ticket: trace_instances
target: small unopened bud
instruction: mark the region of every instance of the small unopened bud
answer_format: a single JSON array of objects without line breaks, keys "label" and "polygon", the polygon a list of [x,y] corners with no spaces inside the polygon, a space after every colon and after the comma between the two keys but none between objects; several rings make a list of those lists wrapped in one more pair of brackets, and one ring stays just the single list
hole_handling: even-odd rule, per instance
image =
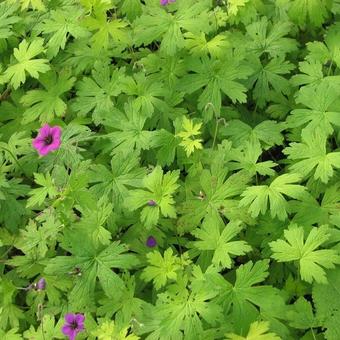
[{"label": "small unopened bud", "polygon": [[158,204],[153,200],[149,200],[147,204],[149,205],[147,206],[155,206]]},{"label": "small unopened bud", "polygon": [[46,280],[43,278],[41,278],[35,285],[35,289],[41,291],[41,290],[45,290],[46,286]]},{"label": "small unopened bud", "polygon": [[146,242],[146,245],[151,248],[155,247],[157,245],[157,241],[156,240],[153,236],[149,236]]}]

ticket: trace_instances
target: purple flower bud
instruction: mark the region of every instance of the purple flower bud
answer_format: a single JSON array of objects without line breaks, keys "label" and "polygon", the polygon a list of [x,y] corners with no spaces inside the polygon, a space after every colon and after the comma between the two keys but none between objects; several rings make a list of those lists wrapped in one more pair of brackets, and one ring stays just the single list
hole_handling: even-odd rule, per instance
[{"label": "purple flower bud", "polygon": [[153,200],[149,200],[147,204],[149,205],[147,206],[155,206],[158,204]]},{"label": "purple flower bud", "polygon": [[43,278],[41,278],[36,284],[36,289],[39,290],[44,290],[46,287],[46,280]]},{"label": "purple flower bud", "polygon": [[155,247],[157,245],[157,241],[156,240],[153,236],[149,236],[146,242],[146,245],[151,248]]},{"label": "purple flower bud", "polygon": [[172,2],[175,2],[177,0],[160,0],[160,5],[164,6]]}]

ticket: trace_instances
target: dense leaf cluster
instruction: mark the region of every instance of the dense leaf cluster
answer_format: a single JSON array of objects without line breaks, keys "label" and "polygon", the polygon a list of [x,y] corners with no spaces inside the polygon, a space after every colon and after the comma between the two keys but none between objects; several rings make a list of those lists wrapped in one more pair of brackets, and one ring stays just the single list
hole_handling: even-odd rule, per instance
[{"label": "dense leaf cluster", "polygon": [[[61,327],[65,313],[84,313],[86,330],[78,334],[77,339],[219,340],[340,339],[340,0],[178,0],[161,7],[159,0],[2,0],[0,8],[0,338],[9,340],[26,339],[37,340],[62,339]],[[40,158],[31,144],[40,126],[47,123],[62,128],[62,142],[58,150]],[[46,281],[46,289],[24,289],[43,277]],[[151,235],[157,246],[146,241]]]}]

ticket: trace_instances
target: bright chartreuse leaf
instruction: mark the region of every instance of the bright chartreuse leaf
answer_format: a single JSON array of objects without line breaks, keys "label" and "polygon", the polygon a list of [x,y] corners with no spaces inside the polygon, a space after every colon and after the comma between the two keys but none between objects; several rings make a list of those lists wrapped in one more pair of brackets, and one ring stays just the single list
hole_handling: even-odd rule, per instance
[{"label": "bright chartreuse leaf", "polygon": [[143,207],[140,214],[141,221],[147,228],[151,228],[152,226],[156,225],[161,215],[165,217],[176,218],[176,210],[174,206],[175,201],[173,196],[179,186],[177,182],[179,176],[179,172],[178,170],[164,174],[161,167],[157,166],[150,174],[143,179],[143,189],[131,190],[129,196],[125,201],[128,209],[133,211]]},{"label": "bright chartreuse leaf", "polygon": [[16,332],[18,332],[18,328],[12,328],[12,329],[6,332],[7,331],[0,330],[0,333],[1,339],[6,340],[21,340],[22,338],[22,336],[21,335]]},{"label": "bright chartreuse leaf", "polygon": [[283,195],[297,199],[301,199],[306,189],[305,187],[294,183],[295,183],[301,180],[301,176],[297,174],[284,174],[279,176],[272,181],[270,185],[261,185],[249,187],[241,194],[242,198],[240,202],[241,207],[245,206],[249,207],[249,211],[253,217],[257,217],[260,213],[265,214],[268,209],[268,204],[269,202],[269,207],[272,218],[278,217],[281,221],[287,219],[287,201]]},{"label": "bright chartreuse leaf", "polygon": [[117,325],[117,322],[112,321],[114,320],[109,320],[103,319],[100,324],[91,334],[97,338],[95,339],[102,340],[113,340],[111,339],[120,340],[136,340],[140,339],[139,337],[133,334],[128,334],[129,332],[129,326],[122,327],[121,325]]},{"label": "bright chartreuse leaf", "polygon": [[191,232],[197,239],[191,243],[193,247],[202,251],[209,251],[213,252],[212,263],[218,268],[231,268],[232,264],[231,256],[241,256],[251,251],[251,247],[244,240],[232,240],[242,231],[243,227],[239,221],[233,221],[225,225],[219,216],[214,217],[209,217],[205,219],[200,228],[198,228]]},{"label": "bright chartreuse leaf", "polygon": [[222,308],[212,300],[216,295],[215,290],[207,291],[194,287],[188,289],[184,286],[185,280],[178,279],[179,284],[175,284],[172,290],[168,290],[159,294],[156,305],[149,305],[146,310],[143,320],[145,327],[142,328],[143,333],[151,333],[147,338],[154,339],[185,339],[192,340],[202,338],[214,338],[209,331],[205,329],[204,325],[208,324],[210,328],[218,323],[222,321]]},{"label": "bright chartreuse leaf", "polygon": [[23,115],[23,125],[38,119],[42,122],[50,122],[55,116],[60,117],[64,116],[66,112],[67,106],[64,93],[69,91],[73,86],[76,79],[68,74],[64,73],[57,74],[53,72],[48,72],[40,77],[39,81],[45,89],[37,89],[29,91],[21,98],[21,103],[27,108]]},{"label": "bright chartreuse leaf", "polygon": [[183,116],[181,131],[176,134],[176,136],[180,137],[181,141],[179,145],[183,147],[186,152],[186,155],[189,157],[195,150],[196,149],[202,149],[203,147],[201,143],[203,139],[197,138],[201,133],[200,129],[202,125],[202,123],[194,124],[193,121]]},{"label": "bright chartreuse leaf", "polygon": [[336,250],[332,249],[323,249],[319,250],[317,249],[331,237],[328,229],[325,225],[317,228],[313,227],[305,241],[304,240],[304,228],[294,225],[284,231],[284,236],[287,241],[281,240],[282,239],[269,243],[273,253],[272,257],[279,262],[297,261],[301,277],[304,280],[311,283],[315,281],[318,283],[326,283],[327,281],[326,274],[323,268],[334,268],[336,264],[340,264],[340,256]]},{"label": "bright chartreuse leaf", "polygon": [[274,333],[270,333],[268,332],[270,328],[269,326],[269,322],[265,321],[257,321],[250,324],[249,330],[246,336],[242,336],[230,333],[226,335],[226,339],[229,340],[280,340],[281,338]]},{"label": "bright chartreuse leaf", "polygon": [[94,32],[90,40],[92,45],[94,49],[107,49],[110,44],[126,45],[129,40],[127,29],[127,23],[123,20],[113,17],[108,17],[107,12],[111,7],[110,1],[107,3],[103,3],[102,6],[94,6],[93,10],[90,16],[86,16],[82,21],[82,24],[90,31]]},{"label": "bright chartreuse leaf", "polygon": [[313,178],[316,180],[320,179],[322,182],[326,183],[331,179],[334,174],[334,169],[340,168],[340,152],[331,152],[327,153],[327,138],[322,130],[316,129],[317,130],[302,134],[302,143],[292,143],[283,151],[288,157],[288,159],[296,161],[289,167],[292,172],[301,174],[304,177],[311,176],[311,173],[314,173]]},{"label": "bright chartreuse leaf", "polygon": [[26,72],[32,77],[38,79],[41,73],[45,73],[51,68],[48,64],[48,60],[39,58],[34,60],[34,58],[45,51],[43,45],[44,41],[40,38],[36,38],[30,43],[25,39],[20,43],[18,48],[14,48],[13,54],[16,60],[16,63],[11,64],[0,77],[0,83],[10,83],[15,90],[22,84],[26,82]]},{"label": "bright chartreuse leaf", "polygon": [[25,330],[23,339],[34,340],[46,340],[46,338],[52,339],[55,338],[61,338],[62,335],[59,324],[55,324],[55,319],[53,316],[49,315],[44,315],[40,322],[40,326],[36,329],[32,325],[26,332]]},{"label": "bright chartreuse leaf", "polygon": [[157,251],[151,252],[147,254],[148,266],[144,268],[141,277],[145,282],[153,281],[154,286],[158,290],[166,284],[168,280],[176,280],[178,273],[181,269],[181,265],[182,263],[180,258],[173,254],[172,248],[169,248],[165,251],[163,256]]}]

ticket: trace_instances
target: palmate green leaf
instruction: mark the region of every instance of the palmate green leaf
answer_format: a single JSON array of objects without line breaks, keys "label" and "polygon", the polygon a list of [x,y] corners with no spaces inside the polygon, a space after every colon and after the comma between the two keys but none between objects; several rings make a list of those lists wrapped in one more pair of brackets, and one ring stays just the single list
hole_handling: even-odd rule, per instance
[{"label": "palmate green leaf", "polygon": [[111,9],[111,3],[103,3],[103,6],[94,6],[91,16],[87,16],[82,20],[82,24],[89,30],[94,32],[91,39],[91,43],[93,48],[101,50],[102,49],[107,49],[112,42],[116,44],[125,46],[129,42],[129,38],[127,29],[128,23],[123,20],[115,18],[107,18],[107,11]]},{"label": "palmate green leaf", "polygon": [[298,224],[305,225],[309,225],[320,224],[318,225],[326,224],[330,225],[335,224],[335,220],[339,215],[338,206],[340,202],[340,182],[328,187],[325,192],[320,202],[313,195],[309,194],[304,196],[303,200],[299,201],[295,201],[290,203],[290,210],[296,213],[292,221]]},{"label": "palmate green leaf", "polygon": [[36,330],[32,324],[28,330],[24,332],[23,337],[24,339],[33,340],[40,340],[53,339],[58,338],[56,339],[61,339],[62,337],[60,322],[57,324],[55,324],[55,320],[54,316],[48,315],[44,315],[42,319],[38,328]]},{"label": "palmate green leaf", "polygon": [[119,275],[112,270],[112,268],[123,269],[133,268],[138,262],[137,258],[131,254],[127,254],[127,249],[126,245],[114,242],[107,246],[95,244],[90,236],[78,229],[76,233],[69,231],[66,235],[66,241],[65,246],[72,252],[72,256],[58,256],[48,261],[45,271],[48,275],[66,276],[76,268],[79,268],[81,275],[76,277],[74,286],[69,295],[70,303],[76,308],[81,310],[93,300],[96,282],[97,276],[103,290],[107,296],[111,295],[113,288],[119,295],[124,285]]},{"label": "palmate green leaf", "polygon": [[133,77],[127,77],[122,80],[121,88],[122,92],[134,98],[133,103],[136,109],[141,111],[142,115],[147,118],[151,117],[154,112],[156,108],[161,111],[168,109],[168,105],[159,97],[164,97],[168,94],[162,83],[153,81],[150,77],[146,77],[144,72],[138,72],[140,73],[135,73]]},{"label": "palmate green leaf", "polygon": [[139,161],[138,152],[134,152],[126,154],[119,153],[112,158],[111,163],[111,168],[110,170],[105,166],[101,164],[91,166],[91,175],[90,182],[95,184],[91,186],[91,191],[95,193],[97,197],[106,196],[111,197],[116,210],[119,210],[125,199],[128,195],[130,188],[138,187],[142,186],[142,182],[145,175],[146,174],[144,169],[139,167]]},{"label": "palmate green leaf", "polygon": [[213,251],[212,263],[218,267],[216,268],[231,268],[232,264],[231,256],[239,256],[244,255],[252,249],[245,241],[237,240],[232,241],[241,231],[243,228],[240,221],[233,221],[224,226],[223,222],[219,216],[206,218],[200,227],[191,232],[191,233],[198,239],[192,242],[192,246],[202,251]]},{"label": "palmate green leaf", "polygon": [[[206,292],[193,287],[190,291],[181,284],[175,286],[175,292],[169,290],[158,295],[156,306],[149,305],[145,311],[143,321],[145,325],[143,329],[143,333],[150,333],[147,338],[156,340],[184,339],[193,340],[202,337],[206,338],[204,328],[207,323],[210,327],[216,325],[222,318],[222,308],[211,300],[217,295],[215,291]],[[207,334],[208,338],[212,337]]]},{"label": "palmate green leaf", "polygon": [[79,208],[82,215],[81,220],[77,223],[77,227],[85,233],[92,237],[94,244],[109,245],[112,236],[110,231],[105,228],[105,224],[113,210],[113,204],[109,203],[106,196],[101,196],[96,203],[97,203],[95,207],[89,207]]},{"label": "palmate green leaf", "polygon": [[310,60],[312,61],[304,61],[299,63],[299,69],[301,73],[301,74],[294,75],[291,79],[291,83],[295,86],[307,85],[310,86],[318,86],[324,78],[323,72],[322,69],[322,64],[318,61]]},{"label": "palmate green leaf", "polygon": [[160,51],[172,56],[180,49],[184,47],[185,43],[183,35],[185,31],[194,33],[209,32],[209,17],[207,11],[209,4],[208,0],[203,0],[199,2],[192,0],[182,1],[176,4],[179,10],[174,13],[168,12],[157,3],[148,0],[141,16],[134,21],[134,29],[135,37],[134,41],[137,46],[146,45],[154,41],[161,41]]},{"label": "palmate green leaf", "polygon": [[118,340],[136,340],[140,339],[139,337],[133,334],[127,334],[131,332],[129,332],[130,325],[118,325],[112,320],[107,320],[103,319],[105,320],[101,320],[100,326],[99,326],[90,334],[95,335],[96,339],[103,340],[109,340],[113,339]]},{"label": "palmate green leaf", "polygon": [[[18,2],[19,2],[21,6],[21,10],[23,11],[28,9],[31,8],[34,10],[43,11],[47,10],[46,9],[44,2],[44,0],[19,0]],[[16,2],[18,1],[16,0],[9,0],[9,2]]]},{"label": "palmate green leaf", "polygon": [[39,38],[35,38],[31,43],[27,42],[25,39],[20,43],[18,48],[14,48],[13,54],[17,62],[7,68],[3,75],[0,75],[0,83],[9,83],[16,89],[22,84],[26,82],[26,72],[32,77],[38,79],[41,72],[42,73],[46,73],[50,68],[47,59],[32,59],[35,57],[44,52],[45,50],[43,46],[43,39]]},{"label": "palmate green leaf", "polygon": [[293,184],[301,180],[301,176],[297,174],[284,174],[274,179],[269,186],[267,185],[252,186],[247,188],[241,195],[243,197],[240,202],[240,207],[249,206],[249,211],[253,217],[257,217],[260,213],[265,214],[268,208],[268,202],[270,207],[270,211],[272,218],[276,217],[281,220],[285,220],[287,217],[287,201],[283,195],[297,199],[302,199],[306,188],[300,185]]},{"label": "palmate green leaf", "polygon": [[29,222],[25,229],[21,229],[20,237],[18,237],[14,244],[16,248],[21,250],[26,254],[36,248],[36,252],[40,258],[45,256],[49,249],[53,249],[55,247],[56,241],[60,231],[62,230],[63,226],[59,221],[57,221],[53,215],[47,215],[44,223],[38,225],[38,224],[31,220]]},{"label": "palmate green leaf", "polygon": [[303,126],[307,130],[313,131],[315,128],[319,128],[328,135],[333,133],[333,125],[340,126],[340,113],[338,108],[339,98],[340,100],[339,91],[340,86],[337,86],[327,81],[323,81],[319,85],[314,87],[306,86],[299,90],[296,102],[302,104],[307,108],[296,109],[292,111],[290,116],[287,119],[287,123],[289,127],[298,127]]},{"label": "palmate green leaf", "polygon": [[258,173],[261,175],[274,176],[275,172],[272,168],[278,165],[272,161],[258,162],[258,160],[262,153],[262,150],[259,142],[256,140],[252,142],[250,141],[245,142],[243,146],[236,149],[231,149],[229,155],[228,153],[228,158],[234,162],[229,162],[231,170],[238,170],[243,169],[250,173],[252,176]]},{"label": "palmate green leaf", "polygon": [[43,204],[47,197],[51,199],[55,198],[57,196],[58,192],[53,180],[50,174],[48,172],[46,175],[38,173],[33,174],[35,178],[35,182],[41,186],[41,188],[37,188],[33,189],[29,192],[30,197],[27,201],[27,207],[33,207],[37,205],[39,206]]},{"label": "palmate green leaf", "polygon": [[5,178],[5,175],[0,173],[0,222],[6,227],[11,230],[13,230],[17,228],[26,212],[25,205],[25,201],[19,198],[26,196],[29,191],[29,186],[21,183],[21,179],[11,179],[7,181]]},{"label": "palmate green leaf", "polygon": [[327,226],[322,226],[318,228],[313,227],[305,242],[304,239],[304,228],[294,225],[290,228],[285,230],[284,235],[287,241],[281,240],[274,241],[269,244],[273,252],[272,258],[280,262],[298,261],[300,273],[302,279],[311,283],[315,280],[318,283],[326,283],[327,281],[326,274],[323,268],[334,268],[336,264],[340,264],[340,257],[337,251],[332,249],[327,249],[317,250],[320,246],[328,240],[330,236]]},{"label": "palmate green leaf", "polygon": [[[126,200],[126,207],[133,211],[143,207],[140,217],[141,221],[147,228],[151,228],[152,226],[156,225],[161,215],[165,217],[176,218],[176,210],[174,206],[175,202],[173,196],[178,187],[177,181],[179,176],[179,172],[178,170],[164,174],[161,167],[157,166],[147,177],[144,177],[143,184],[143,189],[131,190],[129,196]],[[154,201],[156,205],[147,205],[149,201]]]},{"label": "palmate green leaf", "polygon": [[313,301],[315,306],[317,318],[321,321],[323,327],[326,328],[325,335],[326,339],[331,340],[337,339],[340,335],[340,294],[338,288],[340,284],[340,269],[338,266],[335,270],[331,270],[327,271],[327,276],[328,284],[322,284],[318,283],[313,285]]},{"label": "palmate green leaf", "polygon": [[22,123],[26,124],[35,120],[38,119],[42,122],[50,122],[55,116],[60,117],[65,116],[67,105],[63,99],[63,94],[71,89],[76,79],[70,76],[67,72],[58,74],[52,71],[45,74],[40,77],[40,82],[46,90],[37,89],[29,91],[20,99],[24,107],[28,107],[24,113]]},{"label": "palmate green leaf", "polygon": [[288,22],[276,22],[272,25],[265,16],[260,19],[262,20],[253,23],[247,26],[247,32],[249,36],[253,41],[249,45],[249,49],[254,53],[259,56],[264,53],[268,53],[272,57],[282,57],[286,54],[295,50],[297,46],[296,40],[290,38],[284,37],[289,34],[292,28],[292,24]]},{"label": "palmate green leaf", "polygon": [[125,79],[125,68],[111,70],[109,66],[101,63],[95,63],[92,73],[92,77],[84,77],[81,81],[77,83],[77,97],[72,106],[79,114],[86,115],[91,112],[93,112],[93,117],[96,124],[101,123],[100,116],[100,112],[110,112],[114,106],[113,99],[121,93],[122,80]]},{"label": "palmate green leaf", "polygon": [[322,25],[325,21],[329,15],[330,5],[331,7],[331,1],[327,0],[295,0],[290,2],[289,15],[292,20],[300,26],[305,27],[307,23],[317,27]]},{"label": "palmate green leaf", "polygon": [[0,39],[6,39],[13,35],[13,28],[12,30],[13,25],[21,20],[20,17],[13,15],[16,11],[18,9],[18,5],[16,4],[10,4],[3,2],[1,3],[0,4]]},{"label": "palmate green leaf", "polygon": [[[208,104],[213,105],[214,111],[219,114],[221,107],[221,101],[222,99],[221,92],[228,96],[233,103],[239,102],[243,104],[246,100],[246,87],[238,80],[246,79],[252,72],[251,68],[230,51],[225,54],[223,62],[206,57],[191,59],[187,60],[187,66],[188,70],[194,72],[185,76],[184,76],[179,85],[179,90],[185,91],[190,94],[202,88],[204,88],[199,97],[198,108],[201,110],[205,109]],[[207,116],[206,120],[210,119],[212,116]]]},{"label": "palmate green leaf", "polygon": [[217,35],[213,38],[207,41],[206,35],[202,32],[198,35],[194,35],[191,31],[184,34],[185,38],[185,45],[190,51],[192,55],[200,57],[208,55],[215,58],[221,58],[226,48],[230,46],[228,39],[226,35],[220,34]]},{"label": "palmate green leaf", "polygon": [[321,323],[319,319],[314,315],[313,310],[311,303],[307,301],[301,296],[293,305],[293,310],[289,311],[287,315],[291,326],[298,329],[307,329],[320,327]]},{"label": "palmate green leaf", "polygon": [[145,301],[137,297],[136,286],[136,279],[132,276],[128,274],[127,275],[123,274],[123,278],[125,285],[121,295],[116,294],[115,290],[111,290],[111,294],[107,297],[103,298],[99,301],[101,306],[98,309],[98,315],[104,316],[108,318],[112,319],[113,315],[119,315],[119,317],[123,322],[130,323],[132,317],[136,315],[140,315],[142,311],[142,307],[145,305]]},{"label": "palmate green leaf", "polygon": [[265,65],[263,65],[258,57],[253,57],[255,58],[250,59],[252,67],[254,71],[253,75],[248,79],[249,87],[254,87],[253,91],[253,95],[258,107],[262,108],[271,99],[269,94],[273,91],[278,92],[276,93],[287,95],[290,91],[290,84],[288,80],[283,75],[288,75],[293,68],[294,70],[294,65],[287,61],[284,61],[283,57],[276,57],[272,59]]},{"label": "palmate green leaf", "polygon": [[284,154],[288,155],[288,159],[296,161],[289,167],[292,172],[301,174],[303,177],[310,176],[312,171],[314,174],[313,179],[318,180],[319,179],[326,184],[334,174],[334,168],[340,168],[340,152],[333,152],[327,153],[326,146],[327,137],[325,135],[321,130],[317,129],[314,131],[302,134],[302,143],[291,143],[290,146],[284,149]]},{"label": "palmate green leaf", "polygon": [[169,248],[165,251],[163,256],[157,251],[151,252],[147,254],[148,266],[144,268],[141,277],[145,282],[153,281],[154,286],[157,291],[166,284],[168,280],[176,280],[178,273],[181,268],[181,260],[175,254],[174,256],[171,248]]},{"label": "palmate green leaf", "polygon": [[268,333],[269,329],[270,329],[269,324],[270,326],[269,322],[263,321],[256,321],[251,324],[248,332],[246,336],[244,337],[239,335],[233,334],[230,333],[226,335],[226,339],[229,340],[278,340],[282,339],[274,333]]},{"label": "palmate green leaf", "polygon": [[223,213],[229,220],[242,219],[243,215],[242,209],[238,208],[238,202],[234,198],[243,192],[251,177],[247,172],[241,171],[226,178],[227,174],[225,169],[220,169],[211,171],[206,169],[202,171],[199,182],[200,188],[195,195],[190,189],[187,198],[180,209],[181,217],[179,220],[178,224],[182,230],[192,230],[205,218],[209,216],[214,216],[218,213]]},{"label": "palmate green leaf", "polygon": [[144,126],[148,117],[141,112],[141,106],[135,101],[130,101],[124,105],[124,113],[117,109],[113,109],[109,113],[101,114],[100,120],[102,124],[115,130],[114,131],[103,135],[102,138],[110,140],[109,141],[107,148],[113,155],[121,153],[126,154],[133,153],[137,150],[136,156],[141,150],[148,150],[152,144],[152,138],[155,133],[144,129]]},{"label": "palmate green leaf", "polygon": [[272,120],[266,120],[262,122],[253,128],[247,124],[240,120],[235,120],[228,121],[228,125],[225,127],[221,127],[220,130],[221,135],[229,139],[233,142],[233,146],[236,147],[242,146],[246,142],[255,143],[258,141],[267,149],[275,145],[281,145],[283,142],[283,137],[282,132],[285,128],[285,125],[283,123]]},{"label": "palmate green leaf", "polygon": [[22,310],[15,304],[15,298],[18,293],[18,291],[11,281],[4,277],[0,278],[0,297],[1,301],[0,312],[0,330],[4,330],[8,329],[8,324],[12,328],[17,328],[19,325],[19,320],[24,318],[24,314]]},{"label": "palmate green leaf", "polygon": [[47,55],[53,57],[57,55],[60,49],[64,49],[67,41],[69,37],[73,37],[76,39],[87,37],[89,35],[87,30],[78,23],[83,13],[80,9],[76,7],[71,7],[67,12],[59,9],[50,11],[49,13],[49,17],[36,26],[35,29],[38,32],[43,34],[48,37],[47,42],[47,48],[48,46]]},{"label": "palmate green leaf", "polygon": [[287,311],[284,301],[284,294],[278,289],[266,284],[258,285],[268,277],[269,260],[263,260],[252,263],[251,261],[239,266],[236,270],[236,280],[233,285],[221,275],[208,270],[205,275],[205,281],[217,295],[216,302],[229,310],[231,322],[234,322],[234,330],[240,333],[247,329],[252,322],[260,317],[270,322],[273,330],[280,330],[279,335],[283,334],[288,335],[289,331],[280,320],[283,318]]},{"label": "palmate green leaf", "polygon": [[0,330],[0,333],[1,339],[6,340],[21,340],[22,338],[22,336],[21,335],[16,332],[18,332],[18,328],[14,328],[6,332],[2,330]]}]

